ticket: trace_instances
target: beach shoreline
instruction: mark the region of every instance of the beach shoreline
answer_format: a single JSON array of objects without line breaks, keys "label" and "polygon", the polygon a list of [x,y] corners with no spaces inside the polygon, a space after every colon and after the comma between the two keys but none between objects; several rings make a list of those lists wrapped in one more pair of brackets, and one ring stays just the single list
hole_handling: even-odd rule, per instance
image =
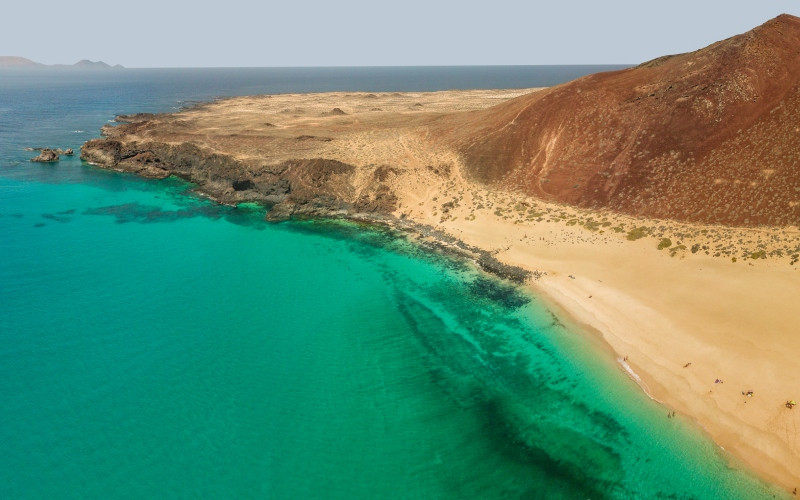
[{"label": "beach shoreline", "polygon": [[[363,221],[396,229],[431,250],[440,251],[471,260],[477,268],[504,279],[509,277],[480,265],[477,258],[480,253],[491,254],[494,260],[515,270],[516,276],[527,275],[524,279],[511,279],[540,301],[571,331],[577,332],[638,386],[647,397],[664,406],[666,418],[685,418],[716,444],[732,466],[747,468],[766,481],[777,484],[790,493],[800,481],[800,472],[790,466],[800,459],[800,449],[789,440],[775,439],[776,430],[787,435],[793,431],[800,415],[784,406],[781,393],[793,395],[790,370],[781,378],[759,376],[775,358],[763,355],[742,364],[741,343],[748,341],[746,331],[731,329],[727,331],[737,336],[728,344],[687,329],[683,320],[675,324],[667,307],[657,307],[628,293],[610,278],[626,261],[657,269],[661,260],[686,272],[672,273],[674,287],[664,280],[662,293],[670,299],[669,289],[685,291],[693,287],[677,284],[701,266],[716,273],[715,280],[722,287],[730,281],[723,278],[742,272],[761,278],[762,283],[740,285],[755,293],[771,285],[790,288],[798,270],[786,262],[738,263],[711,256],[672,256],[657,249],[657,239],[647,238],[642,241],[624,241],[618,236],[605,242],[605,256],[621,261],[593,281],[585,262],[591,262],[599,241],[582,240],[579,244],[570,243],[568,234],[583,236],[589,231],[577,225],[570,227],[556,222],[544,230],[540,222],[539,231],[566,231],[559,241],[549,239],[551,255],[578,250],[581,254],[561,259],[545,258],[529,245],[517,243],[499,251],[492,242],[503,238],[484,239],[486,234],[501,233],[509,241],[528,232],[532,228],[497,218],[458,223],[457,211],[453,222],[436,225],[433,220],[379,219]],[[689,348],[675,348],[665,341],[671,332],[693,343]],[[703,301],[701,292],[679,299],[705,305],[720,304],[724,299]],[[787,324],[800,320],[800,315],[791,316],[791,304],[787,304]],[[639,310],[646,315],[637,321],[625,312]],[[793,343],[784,347],[800,353],[800,345]],[[576,217],[591,217],[586,211],[573,211]],[[475,232],[471,225],[493,227]],[[712,294],[720,290],[693,288]],[[654,223],[645,219],[636,219],[637,224]],[[764,307],[762,314],[769,315],[773,308]],[[711,356],[705,352],[722,353],[723,357]],[[742,288],[733,288],[734,294],[743,292]],[[784,425],[775,429],[775,419]],[[608,301],[596,300],[609,295]]]},{"label": "beach shoreline", "polygon": [[[593,336],[608,346],[619,367],[651,398],[700,427],[729,457],[753,470],[758,476],[792,491],[800,481],[800,470],[791,465],[800,463],[800,449],[795,438],[799,415],[783,404],[794,397],[795,356],[800,354],[800,344],[791,335],[793,326],[800,325],[800,316],[793,310],[790,298],[798,270],[784,262],[735,263],[719,257],[688,255],[672,257],[657,248],[658,240],[650,237],[640,241],[570,242],[570,229],[555,224],[550,230],[566,232],[558,243],[551,239],[546,250],[526,243],[534,229],[495,219],[486,223],[483,231],[468,227],[467,223],[449,225],[452,232],[478,248],[494,247],[485,235],[495,233],[494,242],[505,238],[510,244],[493,255],[501,262],[537,273],[540,278],[526,282],[526,287],[560,317],[587,336]],[[732,318],[726,318],[727,305],[749,298],[758,304],[745,308],[749,313],[731,311]],[[636,270],[654,273],[649,280],[645,273],[637,280]],[[754,330],[760,322],[766,332]],[[688,310],[676,315],[681,305]]]},{"label": "beach shoreline", "polygon": [[[481,268],[481,256],[498,269],[511,269],[531,292],[543,298],[557,314],[607,345],[620,370],[626,371],[649,396],[680,416],[694,421],[721,447],[764,478],[790,491],[800,485],[800,411],[787,408],[784,403],[800,396],[794,380],[800,365],[800,309],[795,307],[799,266],[793,256],[800,234],[796,227],[733,228],[639,218],[603,211],[579,209],[480,184],[469,178],[455,152],[439,148],[429,126],[446,113],[483,109],[536,89],[394,93],[339,93],[282,95],[226,99],[105,131],[109,139],[91,145],[86,159],[105,167],[155,176],[176,175],[198,183],[198,191],[227,204],[256,200],[275,205],[276,219],[341,217],[383,224],[409,232],[475,260]],[[288,177],[293,189],[262,196],[257,189],[273,190]],[[313,174],[315,165],[327,169],[318,183]],[[112,158],[127,147],[137,156]],[[212,179],[202,177],[215,168],[219,174]],[[421,233],[413,228],[433,228]]]}]

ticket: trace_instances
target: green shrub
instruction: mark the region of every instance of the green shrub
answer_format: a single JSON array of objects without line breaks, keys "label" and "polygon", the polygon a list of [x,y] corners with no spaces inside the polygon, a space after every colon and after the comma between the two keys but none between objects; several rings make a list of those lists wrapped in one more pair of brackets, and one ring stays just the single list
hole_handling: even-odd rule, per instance
[{"label": "green shrub", "polygon": [[641,227],[635,228],[629,231],[627,235],[627,240],[634,241],[646,236],[649,234],[649,229],[643,226]]},{"label": "green shrub", "polygon": [[677,253],[677,252],[682,250],[686,250],[688,248],[684,245],[680,244],[670,249],[670,254],[673,258]]},{"label": "green shrub", "polygon": [[587,229],[591,231],[596,231],[600,228],[600,223],[591,219],[589,219],[584,223],[584,227]]},{"label": "green shrub", "polygon": [[662,238],[660,242],[657,247],[659,251],[660,250],[667,248],[668,248],[673,245],[672,244],[671,240],[668,238]]}]

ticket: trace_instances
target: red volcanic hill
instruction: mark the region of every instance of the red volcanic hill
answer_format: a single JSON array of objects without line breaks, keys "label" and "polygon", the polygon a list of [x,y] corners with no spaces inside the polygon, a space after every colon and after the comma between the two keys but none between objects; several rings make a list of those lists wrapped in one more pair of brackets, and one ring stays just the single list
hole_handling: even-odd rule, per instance
[{"label": "red volcanic hill", "polygon": [[591,75],[513,100],[493,108],[443,119],[439,125],[439,135],[459,151],[469,175],[476,180],[548,199],[589,208],[605,208],[629,214],[687,221],[736,225],[800,225],[800,18],[782,15],[746,33],[719,42],[691,53],[662,57],[633,68]]}]

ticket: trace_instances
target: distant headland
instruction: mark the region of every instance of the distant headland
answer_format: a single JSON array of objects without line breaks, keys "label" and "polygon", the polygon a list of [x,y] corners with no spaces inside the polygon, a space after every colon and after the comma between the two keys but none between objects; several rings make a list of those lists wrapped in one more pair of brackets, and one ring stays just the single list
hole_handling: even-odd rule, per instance
[{"label": "distant headland", "polygon": [[15,56],[0,56],[0,69],[11,68],[27,69],[42,68],[55,68],[78,69],[125,69],[119,64],[112,66],[102,61],[92,61],[85,59],[79,61],[73,64],[58,64],[50,65],[39,63],[23,57]]}]

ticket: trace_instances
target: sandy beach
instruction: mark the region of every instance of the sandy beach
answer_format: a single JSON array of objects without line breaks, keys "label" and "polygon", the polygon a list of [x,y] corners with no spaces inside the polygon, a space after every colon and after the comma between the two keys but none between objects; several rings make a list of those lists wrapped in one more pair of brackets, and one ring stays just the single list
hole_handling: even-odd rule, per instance
[{"label": "sandy beach", "polygon": [[800,400],[800,388],[796,375],[800,369],[800,265],[797,261],[799,228],[737,228],[695,225],[577,209],[478,184],[466,176],[456,153],[435,146],[430,125],[445,113],[484,108],[536,89],[369,94],[361,93],[300,94],[228,99],[157,118],[151,130],[131,129],[126,140],[175,144],[187,141],[253,166],[267,156],[273,163],[298,158],[331,158],[356,167],[349,190],[336,194],[354,199],[369,189],[378,165],[393,167],[381,178],[398,199],[393,217],[432,226],[468,244],[491,252],[499,261],[537,272],[526,284],[559,312],[608,344],[617,356],[619,369],[628,372],[649,396],[665,404],[664,415],[674,410],[676,417],[697,422],[716,443],[768,480],[780,484],[789,491],[800,486],[800,408],[786,408],[787,400]]},{"label": "sandy beach", "polygon": [[[472,245],[494,251],[499,261],[542,273],[527,285],[539,296],[544,296],[561,316],[565,314],[588,333],[600,336],[615,352],[620,368],[626,370],[649,396],[663,403],[670,410],[699,424],[715,442],[768,479],[792,490],[800,481],[799,413],[784,406],[787,400],[796,399],[800,349],[800,310],[796,307],[798,270],[788,259],[743,261],[680,250],[672,257],[668,249],[657,250],[660,238],[648,237],[628,242],[625,233],[600,233],[576,224],[570,227],[563,221],[521,222],[486,211],[476,214],[472,221],[466,207],[451,212],[452,219],[438,223],[451,234]],[[629,227],[656,223],[652,221],[628,219]],[[774,234],[795,239],[800,236],[795,229],[787,234],[776,230]],[[602,218],[602,214],[572,212],[572,216]],[[673,234],[688,229],[673,223]],[[427,218],[430,223],[436,222],[431,210]]]}]

